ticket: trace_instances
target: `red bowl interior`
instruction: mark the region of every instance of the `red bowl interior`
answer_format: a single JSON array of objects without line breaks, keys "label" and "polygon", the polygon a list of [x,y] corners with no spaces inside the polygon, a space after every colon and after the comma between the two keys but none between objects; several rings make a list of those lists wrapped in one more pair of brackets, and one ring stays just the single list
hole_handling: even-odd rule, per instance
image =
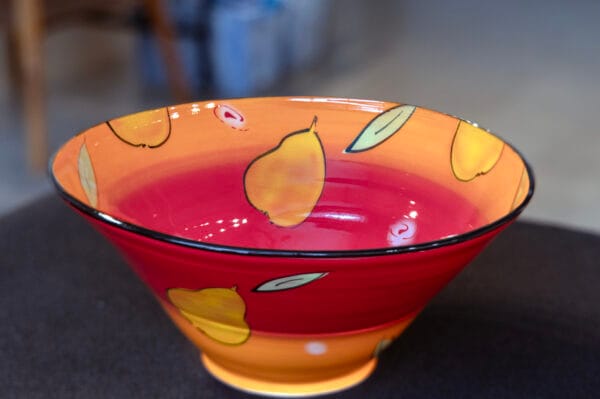
[{"label": "red bowl interior", "polygon": [[53,177],[62,193],[82,210],[136,232],[169,241],[218,250],[233,248],[262,253],[373,252],[442,245],[483,233],[513,217],[522,209],[532,193],[532,178],[526,163],[512,147],[475,125],[447,115],[417,107],[363,100],[296,98],[268,98],[186,104],[115,119],[87,130],[72,140],[59,151],[52,166]]}]

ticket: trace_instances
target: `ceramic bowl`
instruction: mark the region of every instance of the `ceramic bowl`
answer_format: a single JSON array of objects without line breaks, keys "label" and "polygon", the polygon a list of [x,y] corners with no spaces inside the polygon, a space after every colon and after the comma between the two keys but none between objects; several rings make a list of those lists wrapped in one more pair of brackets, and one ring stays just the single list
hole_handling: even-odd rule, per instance
[{"label": "ceramic bowl", "polygon": [[201,102],[167,107],[113,119],[85,131],[68,141],[51,160],[51,175],[61,196],[121,250],[125,257],[181,331],[201,350],[204,366],[218,379],[242,390],[274,395],[301,396],[340,390],[362,381],[373,371],[379,353],[399,336],[429,301],[443,287],[525,208],[533,192],[533,178],[530,167],[513,147],[476,124],[429,109],[387,102],[336,98],[300,97],[296,98],[256,98]]}]

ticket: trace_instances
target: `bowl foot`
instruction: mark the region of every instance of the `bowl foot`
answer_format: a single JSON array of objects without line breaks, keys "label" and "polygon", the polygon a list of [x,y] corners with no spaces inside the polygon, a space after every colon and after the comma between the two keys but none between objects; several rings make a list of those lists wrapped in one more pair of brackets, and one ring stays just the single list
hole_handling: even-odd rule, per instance
[{"label": "bowl foot", "polygon": [[216,378],[227,385],[245,392],[270,396],[297,397],[303,397],[330,393],[340,391],[351,387],[358,384],[366,379],[374,370],[378,361],[374,358],[363,365],[348,373],[335,377],[313,382],[291,383],[258,379],[232,371],[222,366],[215,362],[209,357],[202,353],[201,359],[206,369]]}]

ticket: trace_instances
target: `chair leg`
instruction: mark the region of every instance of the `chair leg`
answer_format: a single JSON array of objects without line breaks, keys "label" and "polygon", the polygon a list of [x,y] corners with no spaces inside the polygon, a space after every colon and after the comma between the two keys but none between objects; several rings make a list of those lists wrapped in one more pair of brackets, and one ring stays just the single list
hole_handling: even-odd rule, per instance
[{"label": "chair leg", "polygon": [[161,0],[144,0],[145,11],[149,17],[151,26],[158,41],[159,46],[166,68],[168,81],[176,101],[181,102],[186,102],[191,100],[191,94],[178,52],[175,46],[176,34],[163,3]]},{"label": "chair leg", "polygon": [[44,80],[42,32],[43,32],[42,19],[43,5],[41,0],[16,0],[12,4],[17,43],[21,69],[22,94],[27,148],[30,167],[37,172],[45,171],[48,156],[46,122],[44,100]]},{"label": "chair leg", "polygon": [[[19,90],[21,86],[21,70],[19,62],[19,58],[17,42],[13,20],[13,18],[7,18],[5,33],[5,48],[7,63],[8,84],[10,92],[10,98],[16,100],[20,99],[20,94]],[[8,13],[12,11],[9,3]]]}]

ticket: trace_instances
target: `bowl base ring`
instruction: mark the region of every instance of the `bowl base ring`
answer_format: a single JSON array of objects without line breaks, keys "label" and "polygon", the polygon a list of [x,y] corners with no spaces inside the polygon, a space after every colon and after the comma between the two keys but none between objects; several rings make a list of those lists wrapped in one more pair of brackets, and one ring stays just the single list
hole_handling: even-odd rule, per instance
[{"label": "bowl base ring", "polygon": [[294,383],[289,383],[256,379],[251,377],[234,372],[225,368],[214,361],[203,353],[201,353],[201,360],[207,371],[217,379],[223,383],[236,389],[249,393],[280,397],[304,397],[331,393],[343,390],[359,384],[372,374],[377,364],[377,359],[373,358],[363,365],[349,373],[336,377],[324,380],[312,382]]}]

